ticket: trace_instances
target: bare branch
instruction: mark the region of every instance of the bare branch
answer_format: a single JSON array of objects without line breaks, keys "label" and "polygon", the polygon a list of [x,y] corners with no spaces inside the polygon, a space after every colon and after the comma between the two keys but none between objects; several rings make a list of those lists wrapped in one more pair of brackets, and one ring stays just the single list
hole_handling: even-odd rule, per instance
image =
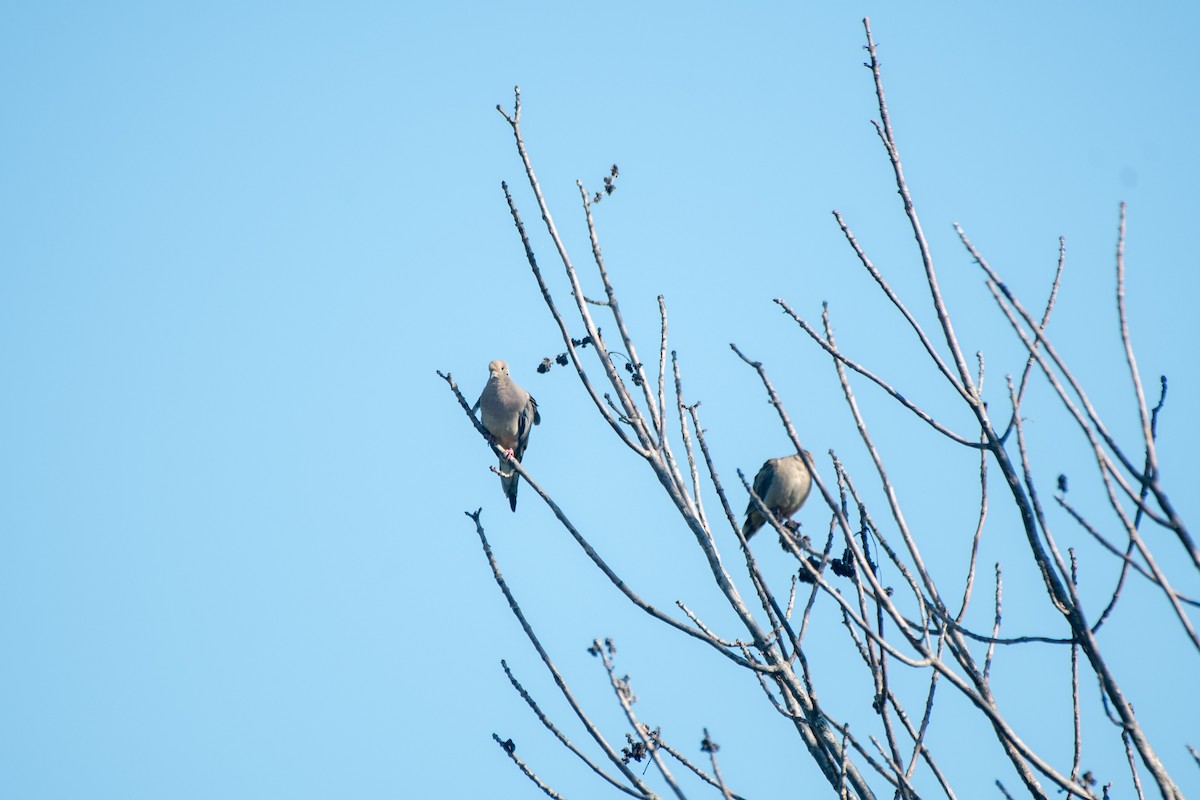
[{"label": "bare branch", "polygon": [[987,452],[980,452],[980,509],[976,529],[973,536],[968,568],[960,610],[955,618],[955,623],[961,623],[966,614],[974,584],[977,559],[985,521],[987,517],[988,505],[987,480]]},{"label": "bare branch", "polygon": [[503,740],[493,732],[492,737],[518,768],[545,794],[553,800],[566,800],[562,796],[547,785],[515,754],[515,745],[511,739]]},{"label": "bare branch", "polygon": [[[1065,237],[1059,237],[1059,254],[1056,271],[1043,315],[1037,329],[1038,337],[1034,341],[1035,348],[1041,342],[1040,336],[1047,326],[1057,297],[1065,264]],[[1027,359],[1019,385],[1017,396],[1019,401],[1023,399],[1035,360],[1032,354]],[[1015,420],[1015,414],[1001,438],[1007,439]]]},{"label": "bare branch", "polygon": [[[518,151],[544,223],[558,253],[571,287],[577,310],[588,334],[592,339],[608,380],[617,394],[625,414],[632,424],[642,449],[653,449],[653,440],[624,384],[612,363],[608,352],[591,317],[578,277],[543,195],[520,131],[519,88],[514,90],[517,98],[516,111],[512,116],[504,115],[512,129]],[[552,305],[547,303],[559,323],[570,352],[573,352],[565,327]],[[549,301],[549,294],[543,289],[543,297]],[[577,371],[582,372],[582,367],[577,363]],[[515,208],[509,196],[510,208]]]},{"label": "bare branch", "polygon": [[861,365],[842,354],[832,343],[825,340],[783,300],[777,298],[775,302],[820,346],[833,358],[868,379],[923,421],[948,438],[957,443],[968,447],[981,448],[980,444],[964,437],[948,429],[886,382]]},{"label": "bare branch", "polygon": [[1126,225],[1126,205],[1123,201],[1120,205],[1120,214],[1118,240],[1116,250],[1116,276],[1118,316],[1121,339],[1137,400],[1138,409],[1143,431],[1143,438],[1146,451],[1146,464],[1145,473],[1147,477],[1153,477],[1157,472],[1157,460],[1154,443],[1155,438],[1151,429],[1150,416],[1130,336],[1125,304],[1125,262],[1124,258]]},{"label": "bare branch", "polygon": [[953,388],[966,400],[970,399],[962,385],[942,359],[936,348],[920,324],[884,278],[882,274],[875,266],[860,245],[839,211],[833,210],[833,215],[848,242],[862,264],[884,293],[905,319],[916,335],[931,360]]},{"label": "bare branch", "polygon": [[981,408],[981,403],[956,336],[936,278],[931,251],[925,238],[903,171],[885,99],[879,62],[869,20],[865,17],[863,22],[867,40],[866,48],[870,56],[869,66],[873,76],[882,126],[876,126],[889,157],[894,172],[895,180],[921,256],[932,301],[947,344],[953,357],[957,370],[959,391],[964,400],[974,408]]},{"label": "bare branch", "polygon": [[1139,800],[1145,800],[1145,796],[1143,791],[1134,756],[1133,748],[1131,746],[1128,732],[1123,731],[1121,737],[1124,744],[1127,762],[1131,772],[1132,780],[1137,796]]},{"label": "bare branch", "polygon": [[[1083,407],[1084,413],[1079,412],[1055,376],[1049,365],[1005,307],[1001,307],[1031,355],[1035,356],[1040,367],[1066,407],[1090,441],[1094,441],[1093,428],[1125,469],[1149,488],[1167,518],[1159,521],[1174,530],[1189,553],[1194,565],[1200,568],[1200,553],[1166,494],[1158,483],[1157,475],[1145,476],[1134,466],[1105,428],[1086,394],[1066,366],[1049,340],[1042,334],[1038,335],[1047,355],[1063,376]],[[955,230],[975,261],[986,273],[992,287],[1010,303],[1027,325],[1036,329],[1036,325],[1029,314],[967,238],[961,227],[956,225]],[[1112,474],[1131,498],[1138,496],[1113,468]],[[1108,461],[1097,444],[1092,444],[1101,459]],[[1142,505],[1147,514],[1153,515],[1152,510]]]},{"label": "bare branch", "polygon": [[[1072,708],[1073,724],[1073,753],[1071,778],[1079,781],[1079,771],[1081,762],[1082,744],[1082,734],[1080,714],[1079,691],[1079,646],[1073,642],[1070,651]],[[1073,584],[1078,585],[1077,561],[1075,552],[1072,547],[1069,551],[1071,560],[1071,579]]]},{"label": "bare branch", "polygon": [[554,680],[560,691],[588,733],[601,749],[609,760],[625,777],[634,788],[645,797],[653,794],[640,778],[623,763],[619,755],[609,744],[575,699],[565,680],[543,647],[524,615],[502,576],[482,526],[480,510],[466,513],[473,520],[484,552],[496,582],[508,602],[510,609]]},{"label": "bare branch", "polygon": [[[1100,704],[1119,730],[1136,794],[1143,797],[1140,770],[1145,769],[1165,799],[1181,798],[1106,662],[1096,634],[1116,607],[1128,575],[1136,574],[1160,588],[1196,650],[1200,645],[1186,608],[1200,605],[1173,588],[1143,528],[1143,520],[1173,531],[1199,569],[1200,554],[1166,494],[1157,459],[1157,422],[1165,401],[1165,377],[1157,406],[1149,409],[1134,355],[1125,302],[1125,206],[1121,207],[1116,257],[1117,311],[1121,339],[1141,423],[1143,463],[1135,467],[1110,434],[1047,335],[1065,268],[1065,240],[1059,239],[1058,262],[1040,320],[1029,314],[955,224],[959,237],[984,274],[997,308],[1025,347],[1019,379],[1006,378],[1011,415],[999,431],[983,398],[985,363],[982,350],[961,347],[903,168],[869,20],[862,20],[880,121],[873,123],[883,145],[919,256],[941,339],[926,329],[863,249],[839,212],[832,212],[849,246],[898,314],[890,326],[904,334],[907,326],[947,386],[953,410],[943,413],[936,397],[920,406],[862,363],[839,350],[825,305],[822,330],[800,318],[782,298],[775,301],[828,357],[874,476],[864,496],[833,449],[829,449],[837,491],[807,451],[764,367],[731,345],[736,355],[755,370],[789,440],[803,460],[830,515],[823,544],[795,521],[777,520],[741,469],[736,471],[753,509],[760,509],[793,565],[780,574],[762,551],[752,552],[717,470],[696,402],[686,402],[678,354],[670,350],[675,410],[668,412],[668,319],[663,295],[659,295],[658,372],[642,364],[601,250],[592,206],[605,196],[576,182],[596,273],[581,281],[546,204],[521,133],[521,97],[516,89],[512,111],[499,110],[510,127],[542,220],[559,256],[579,321],[568,324],[544,279],[512,196],[504,184],[505,197],[536,283],[567,347],[558,363],[571,361],[593,405],[625,445],[649,467],[696,541],[715,588],[741,625],[719,636],[681,599],[670,615],[641,598],[613,571],[518,460],[499,467],[528,483],[593,563],[628,600],[655,619],[708,645],[755,678],[771,706],[788,722],[839,797],[874,800],[873,782],[889,788],[894,800],[916,800],[922,764],[950,799],[956,796],[925,741],[932,738],[934,700],[944,682],[992,727],[991,745],[1003,752],[1031,797],[1048,797],[1043,781],[1072,797],[1095,799],[1095,778],[1082,770],[1085,727],[1079,687],[1081,662],[1097,677]],[[962,587],[935,580],[918,545],[945,547],[909,525],[894,477],[910,465],[886,464],[851,384],[853,371],[923,423],[915,429],[978,452],[978,512],[965,521],[973,531]],[[1061,553],[1044,510],[1028,435],[1037,431],[1021,415],[1035,364],[1051,388],[1050,402],[1070,415],[1091,448],[1112,517],[1105,521],[1066,503],[1066,477],[1059,478],[1056,502],[1120,564],[1120,577],[1098,620],[1090,624],[1079,594],[1080,564],[1074,547]],[[553,736],[610,786],[639,799],[654,796],[628,765],[651,757],[676,798],[684,793],[665,761],[667,754],[725,798],[733,798],[719,769],[716,748],[706,729],[702,746],[712,765],[706,772],[685,759],[635,714],[629,678],[616,676],[610,651],[593,644],[632,730],[625,735],[630,747],[618,755],[576,703],[501,576],[477,512],[471,515],[498,586],[568,703],[610,762],[593,761],[545,715],[502,662],[510,681]],[[1032,749],[1016,732],[1029,720],[1002,706],[991,686],[992,665],[1037,650],[1036,643],[1069,647],[1073,749],[1069,775]],[[966,626],[981,559],[985,524],[999,525],[989,478],[1006,484],[1048,603],[1038,626],[1054,636],[1002,634],[1004,575],[996,560],[993,625],[977,633]],[[833,621],[839,612],[849,647],[861,657],[875,712],[857,736],[818,698],[827,652],[805,652],[810,621]],[[705,514],[697,444],[733,539],[723,538]],[[610,351],[596,323],[611,313],[621,341]],[[485,441],[491,441],[449,374],[441,374]],[[737,542],[744,562],[727,567],[717,543]],[[514,744],[495,740],[543,792],[558,797],[513,755]],[[596,385],[595,364],[584,365],[583,346],[593,344],[604,378]],[[974,423],[961,434],[949,426],[965,409]],[[942,465],[951,470],[975,469],[956,456]],[[581,284],[598,280],[604,290],[587,297]],[[763,613],[743,592],[748,577]],[[797,611],[800,582],[812,588]],[[962,603],[952,611],[942,598],[959,596]],[[674,459],[681,442],[687,465]],[[569,336],[582,323],[584,339]],[[919,721],[906,708],[923,709]]]},{"label": "bare branch", "polygon": [[[656,433],[659,448],[665,446],[666,441],[663,418],[652,394],[633,341],[628,330],[602,256],[591,209],[591,203],[581,181],[576,181],[580,192],[594,260],[599,272],[604,288],[607,300],[606,304],[611,312],[632,365],[633,374],[638,377],[634,382],[642,387],[644,398],[651,415],[651,425]],[[665,329],[663,337],[665,351]]]},{"label": "bare branch", "polygon": [[687,800],[659,753],[649,727],[639,721],[632,707],[634,699],[628,676],[621,678],[616,677],[612,659],[613,649],[610,640],[605,647],[597,638],[589,650],[593,655],[601,658],[618,702],[624,711],[630,724],[671,790],[679,800]]},{"label": "bare branch", "polygon": [[[598,392],[592,385],[582,364],[573,339],[565,321],[554,302],[553,298],[539,268],[530,242],[517,208],[506,183],[501,184],[509,210],[524,247],[527,259],[545,302],[559,328],[568,353],[576,369],[577,374],[601,415],[627,446],[640,454],[643,450],[642,446],[632,441],[621,427],[616,418],[607,412]],[[599,353],[603,351],[603,345],[598,331],[589,330],[589,334]],[[601,361],[606,360],[606,356],[602,356]]]},{"label": "bare branch", "polygon": [[546,728],[569,750],[574,754],[598,775],[615,788],[634,797],[643,797],[643,795],[627,787],[605,772],[565,736],[541,710],[536,702],[515,677],[511,671],[505,660],[501,660],[501,665],[511,684]]},{"label": "bare branch", "polygon": [[984,680],[988,679],[993,659],[996,640],[999,634],[1002,618],[1002,568],[998,561],[995,565],[994,622],[992,632],[992,642],[990,642],[985,655],[983,672]]}]

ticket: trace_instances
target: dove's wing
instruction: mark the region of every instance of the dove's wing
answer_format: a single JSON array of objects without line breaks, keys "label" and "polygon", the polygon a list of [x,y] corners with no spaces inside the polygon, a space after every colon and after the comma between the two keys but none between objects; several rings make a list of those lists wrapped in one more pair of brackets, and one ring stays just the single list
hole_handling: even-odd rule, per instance
[{"label": "dove's wing", "polygon": [[[765,506],[771,507],[771,490],[776,480],[776,465],[774,459],[769,459],[762,466],[756,475],[753,482],[753,490]],[[765,518],[755,505],[753,498],[748,501],[746,513],[746,519],[742,529],[743,535],[748,539],[766,522]]]},{"label": "dove's wing", "polygon": [[521,460],[527,447],[532,426],[540,424],[540,414],[538,410],[536,401],[532,396],[528,396],[528,400],[518,416],[517,427],[517,443],[514,449],[514,455],[517,460]]}]

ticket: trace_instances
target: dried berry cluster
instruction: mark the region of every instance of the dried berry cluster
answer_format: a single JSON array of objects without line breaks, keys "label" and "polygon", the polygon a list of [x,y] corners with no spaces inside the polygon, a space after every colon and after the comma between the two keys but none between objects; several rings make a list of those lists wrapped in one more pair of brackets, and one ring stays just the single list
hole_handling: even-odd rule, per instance
[{"label": "dried berry cluster", "polygon": [[[536,369],[539,374],[545,374],[552,368],[554,363],[565,367],[568,363],[568,356],[566,352],[562,352],[552,359],[548,357],[543,359]],[[571,339],[572,345],[578,348],[584,348],[594,343],[590,335],[580,339]],[[597,331],[599,335],[599,328]]]},{"label": "dried berry cluster", "polygon": [[603,181],[604,185],[604,190],[595,194],[592,200],[593,203],[599,203],[603,199],[605,195],[611,195],[615,190],[615,181],[619,175],[618,165],[612,164],[610,171],[610,175],[605,177]]}]

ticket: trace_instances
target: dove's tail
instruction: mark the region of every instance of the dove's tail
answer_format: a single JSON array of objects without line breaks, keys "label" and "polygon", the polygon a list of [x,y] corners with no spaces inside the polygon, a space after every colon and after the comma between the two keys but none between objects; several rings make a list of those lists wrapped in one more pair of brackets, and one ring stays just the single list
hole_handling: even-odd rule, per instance
[{"label": "dove's tail", "polygon": [[765,519],[756,509],[752,508],[747,510],[747,516],[742,529],[743,536],[748,540],[760,529],[765,522]]},{"label": "dove's tail", "polygon": [[499,460],[499,469],[502,474],[500,478],[504,494],[508,497],[511,509],[515,512],[517,500],[517,493],[519,481],[519,476],[507,458],[501,456]]}]

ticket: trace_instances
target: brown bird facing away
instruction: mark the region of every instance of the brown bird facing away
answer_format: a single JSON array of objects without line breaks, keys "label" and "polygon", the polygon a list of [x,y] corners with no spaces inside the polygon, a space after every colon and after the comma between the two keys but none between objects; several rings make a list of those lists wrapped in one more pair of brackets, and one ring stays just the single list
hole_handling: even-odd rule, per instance
[{"label": "brown bird facing away", "polygon": [[[766,460],[756,475],[752,484],[754,492],[777,519],[783,521],[795,514],[804,503],[811,489],[811,476],[799,454]],[[750,498],[746,512],[746,520],[741,530],[747,540],[764,525],[767,520]],[[811,454],[805,452],[811,462]]]},{"label": "brown bird facing away", "polygon": [[519,477],[514,469],[506,469],[510,460],[521,461],[527,446],[532,426],[540,423],[540,416],[535,399],[511,379],[506,361],[493,359],[488,366],[490,377],[473,409],[481,410],[481,421],[496,443],[508,454],[500,457],[499,466],[501,483],[505,494],[509,499],[511,509],[515,512]]}]

